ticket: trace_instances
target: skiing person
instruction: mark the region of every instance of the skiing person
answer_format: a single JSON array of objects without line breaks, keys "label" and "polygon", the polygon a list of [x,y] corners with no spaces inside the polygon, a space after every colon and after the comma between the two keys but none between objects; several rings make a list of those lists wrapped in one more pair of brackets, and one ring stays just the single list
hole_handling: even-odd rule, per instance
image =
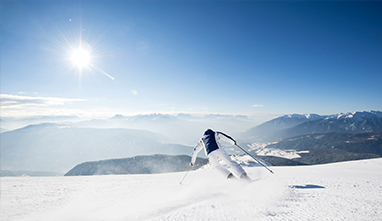
[{"label": "skiing person", "polygon": [[[208,158],[210,163],[217,169],[221,172],[229,179],[235,178],[235,176],[243,179],[250,180],[243,168],[236,162],[231,159],[221,146],[219,140],[223,140],[236,146],[236,141],[231,137],[221,132],[210,130],[212,129],[207,129],[194,149],[190,164],[191,167],[194,166],[198,152],[199,153],[203,147]],[[222,166],[218,161],[219,159],[226,163],[228,167],[228,169]],[[232,172],[228,171],[229,168]]]}]

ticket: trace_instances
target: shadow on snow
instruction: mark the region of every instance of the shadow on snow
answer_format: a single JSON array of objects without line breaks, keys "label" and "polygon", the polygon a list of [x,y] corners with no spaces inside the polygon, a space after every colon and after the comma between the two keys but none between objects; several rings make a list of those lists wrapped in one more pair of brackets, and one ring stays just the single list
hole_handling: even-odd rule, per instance
[{"label": "shadow on snow", "polygon": [[302,189],[321,189],[326,187],[322,186],[309,184],[305,184],[307,185],[294,185],[290,186],[291,188]]}]

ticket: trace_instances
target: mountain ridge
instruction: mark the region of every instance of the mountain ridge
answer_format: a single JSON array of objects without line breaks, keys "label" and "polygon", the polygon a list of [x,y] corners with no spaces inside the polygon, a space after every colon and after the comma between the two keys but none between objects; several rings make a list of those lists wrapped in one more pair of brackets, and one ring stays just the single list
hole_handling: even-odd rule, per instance
[{"label": "mountain ridge", "polygon": [[241,134],[242,137],[247,137],[246,140],[251,139],[259,141],[276,141],[291,137],[308,134],[331,132],[356,133],[369,132],[382,130],[382,111],[363,111],[361,112],[357,111],[355,112],[343,113],[331,115],[306,114],[302,115],[300,114],[284,115],[266,122],[250,129]]},{"label": "mountain ridge", "polygon": [[190,170],[195,170],[205,165],[209,160],[198,157],[193,168],[189,167],[189,162],[191,161],[191,157],[186,155],[172,155],[174,156],[159,154],[153,154],[155,155],[135,156],[130,158],[112,159],[97,161],[85,162],[77,165],[66,173],[64,176],[72,176],[95,175],[123,174],[150,174],[161,173],[176,172]]},{"label": "mountain ridge", "polygon": [[128,157],[136,155],[153,154],[190,154],[192,151],[192,147],[178,144],[166,143],[163,136],[149,131],[141,130],[114,128],[110,129],[90,128],[78,128],[60,124],[50,124],[32,125],[12,131],[5,132],[1,134],[1,170],[29,170],[44,171],[47,167],[54,172],[62,172],[66,171],[71,167],[81,162],[92,160],[101,160],[107,158],[111,158]]}]

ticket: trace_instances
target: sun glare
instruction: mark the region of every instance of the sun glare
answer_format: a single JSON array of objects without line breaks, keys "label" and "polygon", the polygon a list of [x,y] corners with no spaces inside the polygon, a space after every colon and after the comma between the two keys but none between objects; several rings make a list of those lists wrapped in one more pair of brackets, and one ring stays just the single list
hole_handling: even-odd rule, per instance
[{"label": "sun glare", "polygon": [[87,50],[79,48],[81,49],[74,50],[71,56],[71,60],[73,63],[75,65],[81,68],[90,65],[90,58],[91,58],[90,54]]}]

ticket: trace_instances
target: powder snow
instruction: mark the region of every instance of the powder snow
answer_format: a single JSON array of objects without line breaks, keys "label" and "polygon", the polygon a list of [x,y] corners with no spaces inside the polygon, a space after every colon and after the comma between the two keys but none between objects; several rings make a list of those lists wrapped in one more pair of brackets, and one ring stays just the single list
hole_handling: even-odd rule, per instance
[{"label": "powder snow", "polygon": [[280,167],[271,167],[275,174],[270,173],[262,167],[244,167],[252,179],[250,183],[237,180],[227,180],[212,168],[208,167],[194,171],[189,172],[181,185],[180,180],[184,177],[185,172],[158,174],[132,175],[116,175],[69,177],[1,177],[1,183],[0,220],[82,220],[178,220],[227,220],[382,220],[382,158],[375,159],[310,166]]}]

